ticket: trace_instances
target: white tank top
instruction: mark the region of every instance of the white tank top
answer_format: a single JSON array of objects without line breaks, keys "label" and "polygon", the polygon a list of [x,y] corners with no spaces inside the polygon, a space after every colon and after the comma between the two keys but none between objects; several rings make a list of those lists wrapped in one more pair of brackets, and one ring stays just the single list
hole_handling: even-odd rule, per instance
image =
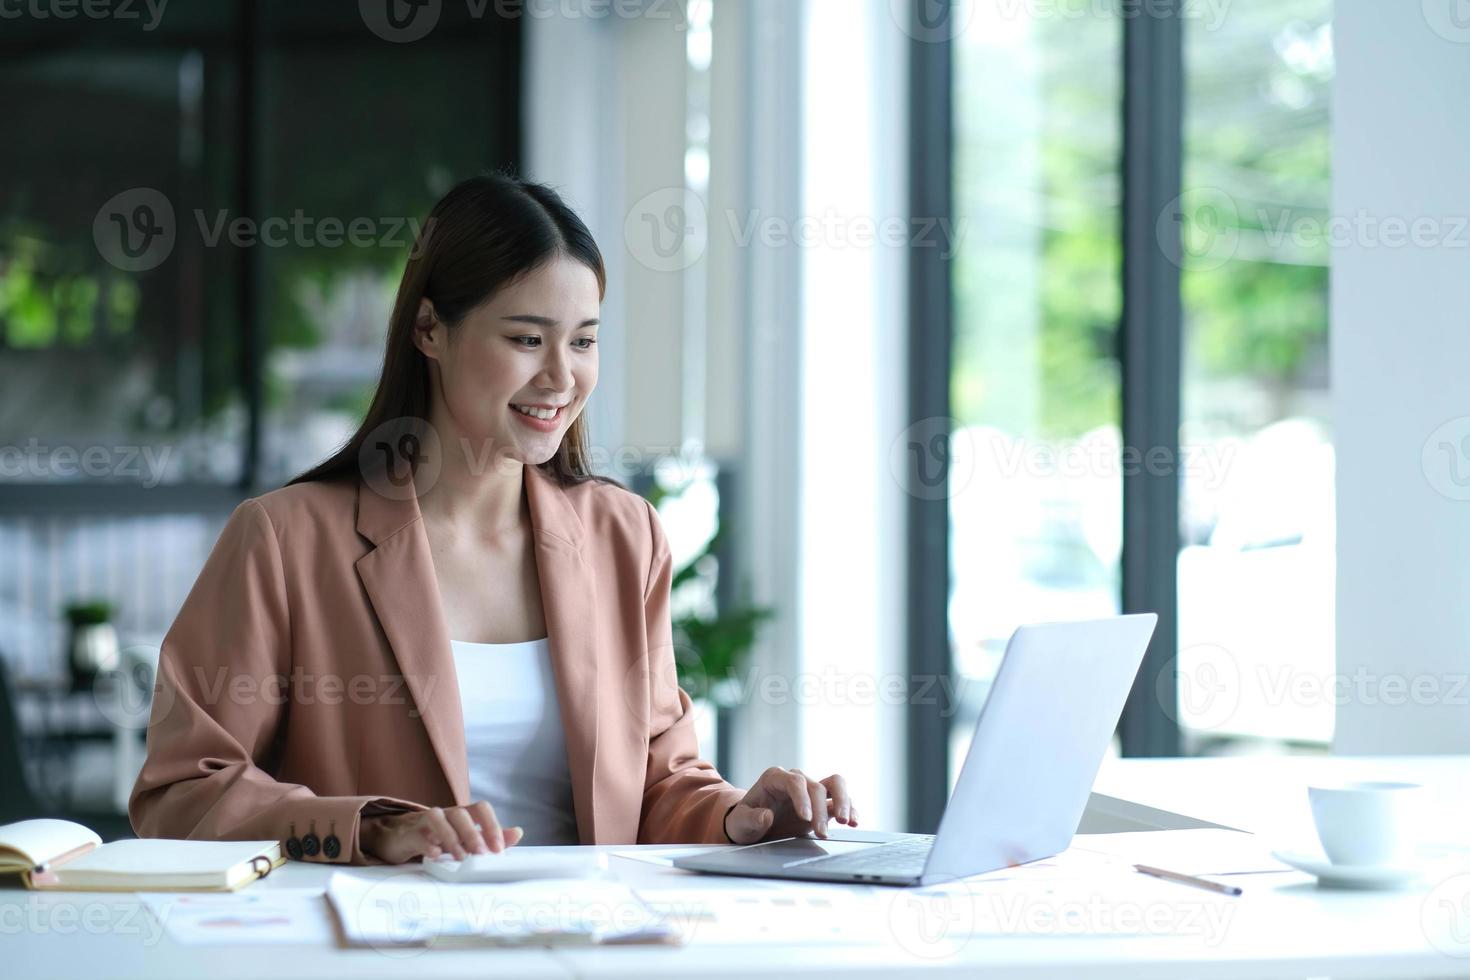
[{"label": "white tank top", "polygon": [[551,662],[548,638],[517,643],[491,644],[452,640],[452,645],[465,722],[470,801],[488,800],[503,828],[519,825],[525,833],[520,843],[528,845],[580,844],[574,810],[564,731]]}]

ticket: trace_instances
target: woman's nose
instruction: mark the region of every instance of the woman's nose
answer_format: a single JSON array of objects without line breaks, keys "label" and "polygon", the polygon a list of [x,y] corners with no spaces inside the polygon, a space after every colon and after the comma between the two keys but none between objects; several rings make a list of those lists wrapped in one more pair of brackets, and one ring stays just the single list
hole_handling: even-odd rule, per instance
[{"label": "woman's nose", "polygon": [[567,390],[571,387],[573,380],[571,368],[565,355],[550,351],[543,362],[543,370],[536,380],[544,388],[560,392]]}]

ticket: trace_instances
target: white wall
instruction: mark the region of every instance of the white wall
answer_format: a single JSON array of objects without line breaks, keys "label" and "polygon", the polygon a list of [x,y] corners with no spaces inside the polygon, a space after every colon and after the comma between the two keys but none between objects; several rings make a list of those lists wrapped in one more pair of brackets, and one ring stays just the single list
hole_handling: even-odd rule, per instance
[{"label": "white wall", "polygon": [[[1470,89],[1470,24],[1460,0],[1337,0],[1335,30],[1337,71],[1333,123],[1333,213],[1352,241],[1335,248],[1332,258],[1331,359],[1337,453],[1338,575],[1337,625],[1339,678],[1350,695],[1338,709],[1334,750],[1341,753],[1470,752],[1470,692],[1463,685],[1470,668],[1470,233],[1470,120],[1464,104]],[[1420,244],[1396,241],[1389,220],[1420,224]]]}]

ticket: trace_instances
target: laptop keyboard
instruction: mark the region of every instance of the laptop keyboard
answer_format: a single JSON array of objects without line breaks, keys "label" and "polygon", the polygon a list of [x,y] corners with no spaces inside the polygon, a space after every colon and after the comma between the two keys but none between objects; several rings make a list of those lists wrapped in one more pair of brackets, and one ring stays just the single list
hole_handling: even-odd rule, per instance
[{"label": "laptop keyboard", "polygon": [[921,874],[934,841],[934,835],[919,835],[914,837],[875,846],[847,854],[829,856],[802,863],[804,867],[819,867],[824,871],[834,871],[846,873],[909,875],[916,877]]}]

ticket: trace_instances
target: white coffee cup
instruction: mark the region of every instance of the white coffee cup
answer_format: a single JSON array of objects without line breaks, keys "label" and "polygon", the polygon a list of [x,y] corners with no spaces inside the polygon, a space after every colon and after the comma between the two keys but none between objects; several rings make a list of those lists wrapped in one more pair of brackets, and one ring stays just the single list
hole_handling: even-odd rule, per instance
[{"label": "white coffee cup", "polygon": [[1309,800],[1318,835],[1328,859],[1336,865],[1390,865],[1412,860],[1417,848],[1426,796],[1423,785],[1403,782],[1366,781],[1308,787]]}]

